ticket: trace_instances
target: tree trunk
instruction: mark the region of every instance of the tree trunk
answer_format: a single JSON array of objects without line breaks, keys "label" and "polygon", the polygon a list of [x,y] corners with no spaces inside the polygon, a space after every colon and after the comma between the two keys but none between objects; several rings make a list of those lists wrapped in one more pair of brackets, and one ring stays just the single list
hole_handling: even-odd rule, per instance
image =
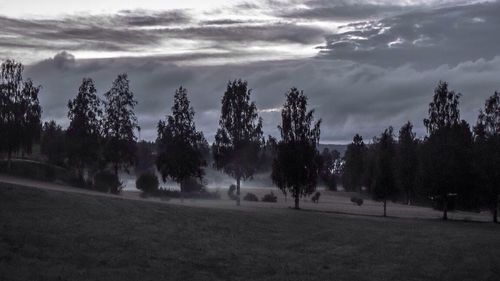
[{"label": "tree trunk", "polygon": [[386,211],[387,201],[388,200],[384,199],[384,212],[383,216],[386,217]]},{"label": "tree trunk", "polygon": [[237,198],[236,202],[237,206],[240,206],[240,181],[241,181],[240,177],[237,177],[237,190],[236,192]]},{"label": "tree trunk", "polygon": [[408,188],[406,192],[407,201],[407,205],[411,205],[410,196],[410,191]]},{"label": "tree trunk", "polygon": [[12,151],[10,148],[8,151],[8,170],[11,170],[12,168]]},{"label": "tree trunk", "polygon": [[116,177],[118,177],[118,165],[116,162],[114,165],[114,172]]},{"label": "tree trunk", "polygon": [[299,204],[299,196],[295,196],[294,200],[295,198],[295,209],[300,209]]},{"label": "tree trunk", "polygon": [[443,215],[442,219],[445,220],[449,219],[448,218],[447,214],[448,210],[448,204],[447,195],[444,196],[443,209]]},{"label": "tree trunk", "polygon": [[184,201],[184,196],[185,184],[185,180],[181,180],[180,183],[180,193],[181,203],[185,202]]},{"label": "tree trunk", "polygon": [[498,196],[499,195],[495,196],[495,199],[493,211],[493,222],[496,223],[498,222]]}]

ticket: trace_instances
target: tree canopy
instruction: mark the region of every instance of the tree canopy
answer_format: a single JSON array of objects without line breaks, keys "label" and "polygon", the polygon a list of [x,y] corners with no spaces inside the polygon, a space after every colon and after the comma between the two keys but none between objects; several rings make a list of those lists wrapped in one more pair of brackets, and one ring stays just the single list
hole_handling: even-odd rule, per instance
[{"label": "tree canopy", "polygon": [[181,185],[181,191],[190,191],[188,184],[191,178],[202,178],[204,174],[203,168],[207,165],[203,152],[209,148],[202,132],[196,130],[194,119],[195,112],[188,99],[186,89],[181,87],[175,91],[174,99],[174,103],[172,107],[172,114],[166,117],[166,121],[159,121],[157,129],[158,129],[157,146],[158,144],[158,156],[156,162],[157,169],[161,174],[164,182],[168,176]]},{"label": "tree canopy", "polygon": [[68,102],[68,117],[70,121],[69,125],[66,131],[68,142],[67,148],[69,164],[76,169],[79,176],[83,177],[84,169],[89,168],[98,164],[101,158],[102,128],[102,115],[101,102],[96,93],[97,93],[93,80],[89,78],[84,78],[78,90],[77,96]]},{"label": "tree canopy", "polygon": [[136,148],[135,143],[137,139],[135,135],[135,130],[140,130],[137,119],[135,115],[134,108],[137,104],[133,93],[130,88],[128,76],[124,73],[119,75],[115,80],[110,90],[104,94],[105,98],[105,114],[103,122],[103,134],[105,141],[105,147],[104,154],[106,162],[111,163],[116,177],[120,169],[124,169],[128,172],[128,167],[134,165],[136,158]]},{"label": "tree canopy", "polygon": [[282,122],[278,127],[281,137],[277,144],[276,157],[273,163],[272,178],[273,182],[285,193],[290,193],[295,200],[295,208],[299,209],[299,198],[313,193],[316,188],[317,180],[320,167],[320,161],[317,146],[319,144],[321,119],[314,124],[314,110],[307,111],[307,98],[302,92],[293,87],[286,95],[286,101],[281,112]]},{"label": "tree canopy", "polygon": [[237,183],[237,204],[240,205],[240,181],[250,179],[256,171],[259,163],[259,157],[260,151],[264,143],[262,128],[262,119],[258,117],[258,112],[255,103],[250,101],[251,91],[248,87],[247,82],[240,79],[228,82],[226,90],[222,99],[221,115],[219,122],[219,127],[217,131],[212,149],[215,167],[220,170],[236,179]]},{"label": "tree canopy", "polygon": [[13,60],[7,60],[1,63],[0,82],[0,130],[1,134],[0,141],[0,151],[6,151],[8,155],[9,166],[12,153],[22,150],[27,153],[31,153],[32,143],[40,137],[41,121],[40,122],[42,110],[38,98],[40,86],[35,86],[31,80],[23,80],[23,72],[24,68],[22,64]]}]

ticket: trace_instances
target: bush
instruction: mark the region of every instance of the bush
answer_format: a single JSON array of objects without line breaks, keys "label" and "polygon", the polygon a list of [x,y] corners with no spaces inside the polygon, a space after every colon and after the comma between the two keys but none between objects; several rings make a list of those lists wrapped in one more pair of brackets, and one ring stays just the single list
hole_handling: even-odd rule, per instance
[{"label": "bush", "polygon": [[183,182],[182,181],[181,188],[183,192],[185,192],[189,193],[194,192],[199,192],[203,190],[204,189],[204,185],[200,183],[197,179],[198,178],[188,178],[188,179]]},{"label": "bush", "polygon": [[237,186],[233,184],[231,185],[230,185],[229,189],[227,195],[228,193],[228,197],[232,200],[237,200],[238,196],[234,194],[237,187],[235,187]]},{"label": "bush", "polygon": [[363,199],[355,196],[354,196],[350,198],[351,202],[355,203],[359,206],[361,206],[363,203]]},{"label": "bush", "polygon": [[146,172],[144,173],[143,173],[137,178],[136,183],[136,188],[140,190],[145,193],[153,193],[158,190],[159,184],[159,182],[157,176],[152,172]]},{"label": "bush", "polygon": [[321,194],[320,192],[316,192],[312,198],[312,200],[314,203],[318,203],[319,201],[319,197],[320,199]]},{"label": "bush", "polygon": [[265,194],[263,198],[262,199],[263,202],[273,202],[271,203],[277,202],[277,197],[272,191],[268,194]]},{"label": "bush", "polygon": [[255,194],[251,193],[247,193],[244,197],[243,200],[247,201],[251,201],[255,202],[259,201],[257,196]]},{"label": "bush", "polygon": [[108,171],[101,171],[97,173],[96,173],[94,177],[94,189],[101,192],[110,192],[116,194],[120,193],[123,187],[122,183],[120,182],[118,178],[115,174]]}]

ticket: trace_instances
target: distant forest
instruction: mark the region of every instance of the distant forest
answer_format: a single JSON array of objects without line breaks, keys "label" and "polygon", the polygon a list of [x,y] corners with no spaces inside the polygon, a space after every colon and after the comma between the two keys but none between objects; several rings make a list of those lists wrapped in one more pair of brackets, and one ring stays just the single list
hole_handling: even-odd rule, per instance
[{"label": "distant forest", "polygon": [[157,137],[154,142],[138,141],[137,134],[140,130],[134,109],[138,102],[130,88],[127,74],[119,74],[101,98],[92,78],[85,78],[67,105],[69,126],[65,129],[54,121],[41,122],[42,109],[38,99],[41,87],[23,77],[23,65],[13,60],[6,60],[1,63],[0,84],[0,152],[4,156],[0,168],[3,173],[13,169],[13,158],[32,154],[34,146],[39,147],[39,160],[72,172],[70,183],[81,186],[94,186],[103,178],[113,183],[110,192],[120,192],[119,172],[134,172],[138,174],[159,174],[163,181],[169,179],[179,183],[182,192],[193,192],[193,185],[202,189],[207,167],[211,167],[233,178],[236,184],[235,203],[240,204],[240,182],[251,180],[257,174],[268,173],[271,181],[286,194],[295,199],[295,207],[299,209],[299,198],[313,194],[320,183],[333,191],[341,187],[347,191],[369,194],[375,200],[384,202],[384,210],[387,200],[403,202],[407,204],[432,204],[443,211],[443,219],[447,219],[447,211],[451,209],[475,210],[490,209],[496,223],[500,188],[500,94],[496,91],[486,100],[475,124],[471,125],[460,117],[460,94],[450,89],[446,82],[440,81],[431,96],[427,115],[422,118],[427,131],[425,138],[417,138],[409,121],[397,129],[389,127],[368,142],[359,135],[353,136],[352,143],[345,146],[320,144],[321,119],[315,119],[314,110],[307,110],[307,96],[295,87],[287,92],[281,113],[281,124],[276,124],[280,133],[277,137],[263,135],[262,122],[246,81],[240,79],[228,82],[221,103],[219,126],[213,143],[209,144],[194,122],[195,110],[190,104],[187,88],[179,87],[174,94],[174,103],[169,114],[157,122]]}]

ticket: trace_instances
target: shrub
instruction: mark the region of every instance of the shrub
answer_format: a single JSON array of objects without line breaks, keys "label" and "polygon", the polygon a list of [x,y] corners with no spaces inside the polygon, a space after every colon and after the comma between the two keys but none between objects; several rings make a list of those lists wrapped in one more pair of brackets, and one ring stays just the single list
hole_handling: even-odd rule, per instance
[{"label": "shrub", "polygon": [[359,206],[361,206],[363,203],[363,199],[355,196],[353,196],[352,198],[351,196],[351,200],[350,198],[351,202],[352,202],[358,205]]},{"label": "shrub", "polygon": [[143,173],[137,178],[136,183],[136,188],[140,190],[145,193],[153,193],[158,190],[159,184],[159,182],[157,176],[152,172],[146,172],[144,173]]},{"label": "shrub", "polygon": [[203,190],[204,189],[204,185],[197,180],[197,178],[188,178],[188,179],[182,182],[181,187],[182,191],[190,193],[191,192],[198,192]]},{"label": "shrub", "polygon": [[255,194],[251,193],[247,193],[244,197],[243,200],[248,201],[252,201],[254,202],[259,201],[258,198]]},{"label": "shrub", "polygon": [[101,192],[110,192],[116,194],[120,193],[123,187],[122,183],[121,183],[116,175],[108,171],[101,171],[97,173],[96,173],[94,177],[94,189]]},{"label": "shrub", "polygon": [[265,194],[263,198],[262,199],[263,202],[277,202],[277,197],[272,191],[268,194]]},{"label": "shrub", "polygon": [[233,184],[231,185],[230,185],[229,189],[227,195],[228,193],[228,197],[232,200],[237,200],[238,197],[234,193],[237,187],[235,187],[237,186]]},{"label": "shrub", "polygon": [[318,203],[319,201],[319,197],[320,199],[321,194],[320,192],[316,192],[312,198],[312,200],[314,203]]}]

